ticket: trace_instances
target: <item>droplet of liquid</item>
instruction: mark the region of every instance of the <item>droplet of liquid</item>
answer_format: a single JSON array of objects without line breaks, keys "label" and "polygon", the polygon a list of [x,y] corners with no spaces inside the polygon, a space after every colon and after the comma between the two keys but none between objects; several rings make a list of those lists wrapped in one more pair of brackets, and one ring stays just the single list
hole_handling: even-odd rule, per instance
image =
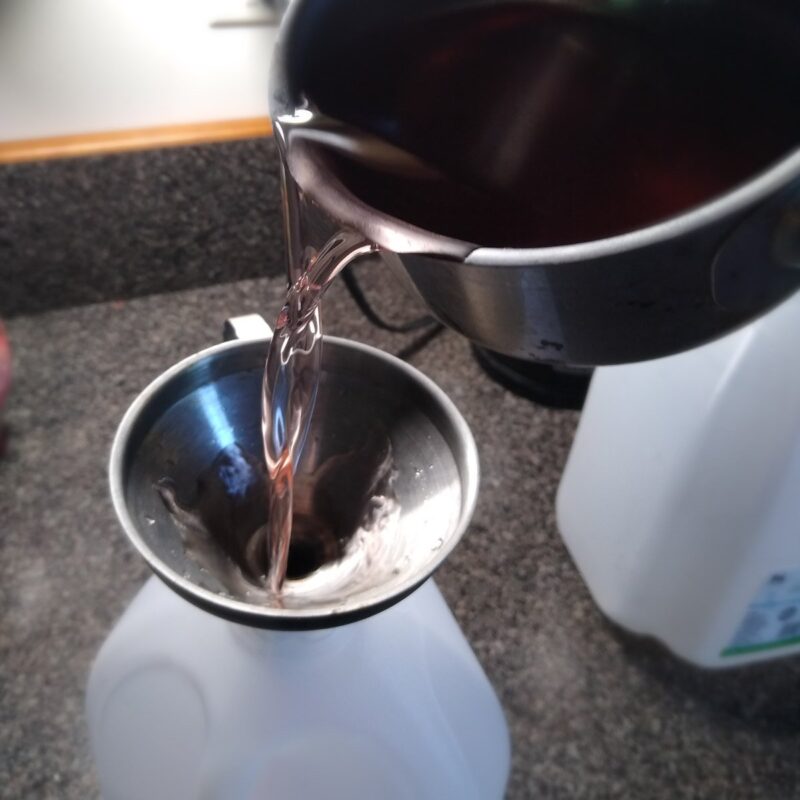
[{"label": "droplet of liquid", "polygon": [[154,525],[156,521],[153,517],[147,516],[145,518],[146,523],[150,526]]},{"label": "droplet of liquid", "polygon": [[418,479],[419,478],[421,477],[423,473],[423,469],[419,467],[418,467],[414,469],[414,477]]}]

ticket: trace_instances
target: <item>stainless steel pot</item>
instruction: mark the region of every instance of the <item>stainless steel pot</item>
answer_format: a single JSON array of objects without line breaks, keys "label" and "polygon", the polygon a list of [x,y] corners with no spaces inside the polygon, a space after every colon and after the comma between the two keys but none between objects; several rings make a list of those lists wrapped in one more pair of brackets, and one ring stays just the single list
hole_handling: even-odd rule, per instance
[{"label": "stainless steel pot", "polygon": [[[312,146],[293,147],[285,179],[302,193],[306,212],[306,234],[312,242],[342,225],[359,230],[383,248],[385,259],[409,284],[441,321],[481,346],[516,357],[572,364],[599,365],[648,359],[689,348],[731,330],[778,303],[800,287],[800,147],[767,170],[715,200],[671,219],[624,235],[563,246],[528,249],[484,247],[421,230],[364,204],[335,177],[323,151]],[[273,118],[294,112],[301,100],[297,79],[305,55],[315,49],[338,46],[334,31],[345,29],[377,32],[395,25],[409,14],[498,0],[383,0],[379,4],[351,0],[296,0],[291,6],[281,31],[272,72],[271,109]],[[786,15],[786,24],[800,26],[800,7],[790,3],[774,3],[773,13]],[[612,4],[621,19],[643,3]],[[724,3],[694,0],[724,14]],[[584,0],[571,5],[594,9],[605,4]]]}]

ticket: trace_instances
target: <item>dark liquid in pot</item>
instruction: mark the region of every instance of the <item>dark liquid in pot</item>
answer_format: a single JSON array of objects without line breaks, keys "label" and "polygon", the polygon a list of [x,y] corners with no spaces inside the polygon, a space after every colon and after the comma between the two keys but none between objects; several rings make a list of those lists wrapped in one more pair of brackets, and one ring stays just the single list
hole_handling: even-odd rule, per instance
[{"label": "dark liquid in pot", "polygon": [[[727,191],[767,167],[800,143],[800,11],[781,1],[755,0],[748,2],[641,3],[642,10],[631,14],[579,12],[554,4],[505,4],[450,12],[405,23],[371,36],[331,38],[336,47],[309,54],[303,92],[323,113],[380,136],[442,169],[442,179],[422,179],[374,170],[340,155],[332,156],[343,182],[368,204],[428,230],[487,246],[548,246],[592,240],[630,231],[685,211]],[[596,3],[598,8],[614,8],[612,3]]]}]

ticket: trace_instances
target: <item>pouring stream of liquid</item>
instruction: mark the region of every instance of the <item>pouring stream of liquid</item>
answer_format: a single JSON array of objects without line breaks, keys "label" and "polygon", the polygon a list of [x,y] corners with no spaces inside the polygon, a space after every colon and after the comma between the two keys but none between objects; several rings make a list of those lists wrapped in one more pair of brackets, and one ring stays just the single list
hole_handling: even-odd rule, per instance
[{"label": "pouring stream of liquid", "polygon": [[263,552],[268,564],[267,584],[270,591],[278,595],[286,575],[292,524],[294,475],[313,411],[319,381],[322,351],[322,338],[318,304],[334,277],[356,257],[375,251],[376,247],[356,233],[341,231],[333,236],[319,251],[288,291],[286,302],[277,319],[265,366],[262,400],[262,429],[264,453],[268,477],[268,506],[270,511],[268,522],[258,533],[252,546]]}]

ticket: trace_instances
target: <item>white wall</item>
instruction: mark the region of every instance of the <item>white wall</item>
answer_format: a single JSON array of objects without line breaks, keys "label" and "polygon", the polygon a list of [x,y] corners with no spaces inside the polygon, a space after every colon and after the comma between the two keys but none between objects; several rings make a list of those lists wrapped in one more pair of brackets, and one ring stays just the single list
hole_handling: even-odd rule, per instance
[{"label": "white wall", "polygon": [[211,28],[211,21],[251,15],[247,0],[0,0],[0,141],[267,115],[269,62],[276,35],[275,27]]}]

